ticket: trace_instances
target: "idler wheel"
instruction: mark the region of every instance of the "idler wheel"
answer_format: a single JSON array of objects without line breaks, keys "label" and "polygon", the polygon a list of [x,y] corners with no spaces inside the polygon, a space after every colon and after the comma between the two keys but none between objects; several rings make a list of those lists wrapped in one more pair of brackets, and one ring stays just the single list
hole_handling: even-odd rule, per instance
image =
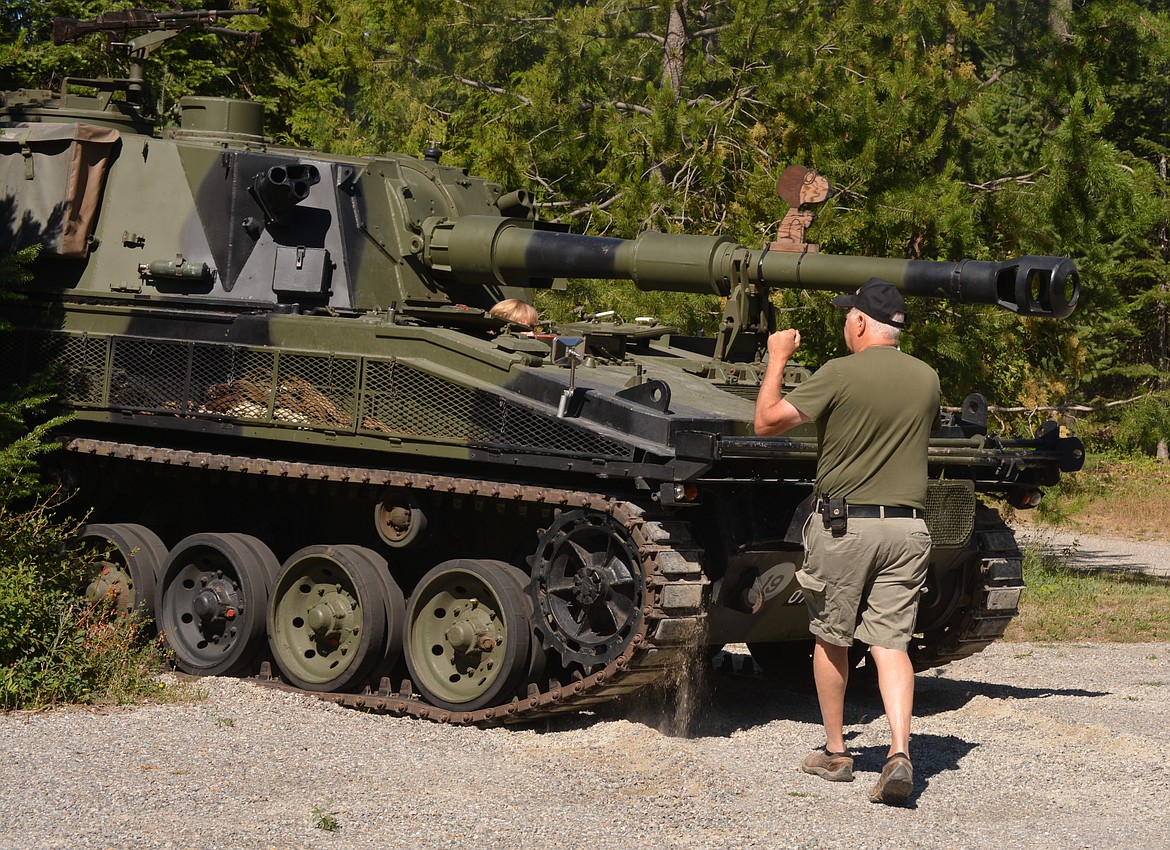
[{"label": "idler wheel", "polygon": [[173,652],[176,666],[187,673],[206,675],[229,675],[243,671],[253,660],[262,642],[270,583],[280,565],[269,549],[256,538],[241,534],[200,533],[185,538],[173,549],[164,566],[158,605],[159,628]]},{"label": "idler wheel", "polygon": [[315,691],[342,691],[363,680],[387,652],[387,585],[378,573],[377,555],[359,547],[314,545],[299,550],[287,560],[275,582],[267,617],[269,647],[286,680],[298,687]]},{"label": "idler wheel", "polygon": [[520,585],[510,573],[514,568],[502,562],[459,559],[441,563],[423,576],[407,604],[404,649],[411,680],[430,703],[447,710],[470,711],[506,701],[514,695],[532,665],[530,609]]},{"label": "idler wheel", "polygon": [[606,514],[577,510],[561,514],[541,536],[532,563],[532,582],[529,587],[537,618],[537,628],[543,633],[545,646],[559,653],[565,664],[578,663],[588,668],[609,663],[623,651],[641,625],[645,594],[645,580],[636,548],[623,527]]}]

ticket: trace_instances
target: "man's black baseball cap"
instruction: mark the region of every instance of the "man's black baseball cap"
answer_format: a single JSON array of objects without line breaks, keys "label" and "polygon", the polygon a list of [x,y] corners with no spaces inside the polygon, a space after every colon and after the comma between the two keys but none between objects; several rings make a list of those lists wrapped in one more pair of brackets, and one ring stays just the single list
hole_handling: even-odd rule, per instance
[{"label": "man's black baseball cap", "polygon": [[833,299],[832,304],[837,307],[846,308],[856,308],[877,321],[898,328],[903,328],[905,324],[906,310],[904,298],[897,288],[883,279],[873,277],[864,283],[855,293],[839,295]]}]

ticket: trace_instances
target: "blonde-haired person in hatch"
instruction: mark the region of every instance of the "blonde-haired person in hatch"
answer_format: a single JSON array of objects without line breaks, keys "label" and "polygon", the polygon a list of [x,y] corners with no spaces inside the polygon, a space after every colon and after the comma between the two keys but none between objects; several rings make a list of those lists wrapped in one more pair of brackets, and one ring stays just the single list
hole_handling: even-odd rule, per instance
[{"label": "blonde-haired person in hatch", "polygon": [[511,298],[499,301],[489,311],[492,316],[516,323],[526,325],[530,327],[536,324],[539,318],[539,313],[534,306],[521,299]]}]

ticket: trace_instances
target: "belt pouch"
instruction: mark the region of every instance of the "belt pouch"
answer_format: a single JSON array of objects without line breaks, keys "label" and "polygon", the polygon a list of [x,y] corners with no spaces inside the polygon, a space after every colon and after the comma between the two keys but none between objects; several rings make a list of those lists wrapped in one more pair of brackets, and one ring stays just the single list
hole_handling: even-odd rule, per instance
[{"label": "belt pouch", "polygon": [[844,497],[839,498],[828,498],[822,500],[821,511],[824,526],[830,529],[834,537],[842,536],[846,533],[848,520],[848,506]]}]

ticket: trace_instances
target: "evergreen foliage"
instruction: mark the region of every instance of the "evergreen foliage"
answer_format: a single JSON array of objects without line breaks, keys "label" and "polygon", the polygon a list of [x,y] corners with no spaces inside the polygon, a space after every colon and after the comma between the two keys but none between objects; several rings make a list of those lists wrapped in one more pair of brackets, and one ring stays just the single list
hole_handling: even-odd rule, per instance
[{"label": "evergreen foliage", "polygon": [[[775,193],[775,179],[787,164],[799,161],[828,175],[841,191],[822,211],[809,237],[828,252],[933,259],[997,259],[1026,252],[1069,255],[1080,264],[1085,286],[1081,310],[1068,323],[1021,319],[993,310],[919,301],[907,347],[937,365],[952,403],[976,388],[1000,404],[1051,405],[1160,386],[1167,379],[1166,290],[1165,109],[1149,110],[1149,100],[1165,99],[1170,20],[1158,4],[880,3],[800,4],[784,8],[760,1],[632,7],[610,0],[594,3],[380,3],[279,1],[268,6],[273,29],[295,25],[276,62],[286,141],[342,152],[420,151],[433,141],[445,149],[445,161],[537,193],[544,215],[586,233],[632,236],[642,229],[725,234],[751,245],[768,240],[786,209]],[[565,317],[572,306],[658,316],[689,331],[712,329],[720,311],[714,300],[581,283],[564,297],[542,294],[544,312]],[[842,352],[836,320],[824,295],[786,291],[778,301],[805,334],[805,359],[814,364]]]},{"label": "evergreen foliage", "polygon": [[1120,448],[1150,455],[1157,454],[1159,443],[1170,442],[1170,394],[1163,393],[1147,395],[1131,405],[1126,406],[1120,415],[1114,433],[1114,439]]},{"label": "evergreen foliage", "polygon": [[[184,93],[244,95],[269,106],[269,132],[277,142],[357,155],[392,150],[417,154],[436,142],[448,163],[537,194],[543,216],[592,234],[632,236],[643,229],[726,234],[750,246],[769,240],[787,208],[774,192],[777,175],[794,161],[818,169],[840,192],[822,208],[809,236],[825,252],[928,259],[1000,259],[1029,252],[1071,256],[1083,272],[1081,307],[1067,322],[1025,319],[984,307],[916,300],[906,347],[938,367],[949,404],[976,389],[1005,407],[1091,402],[1164,389],[1170,380],[1170,208],[1166,200],[1170,75],[1170,15],[1159,0],[937,3],[927,0],[776,4],[760,0],[632,6],[612,0],[560,3],[543,0],[269,0],[262,18],[234,18],[230,26],[263,32],[259,46],[206,34],[174,40],[148,60],[164,81],[158,96],[163,111]],[[115,0],[11,0],[2,12],[7,34],[0,44],[0,83],[56,85],[63,74],[118,73],[96,35],[67,47],[46,45],[51,16],[93,17]],[[564,320],[574,307],[659,317],[690,332],[713,329],[720,314],[718,299],[575,282],[566,294],[540,293],[542,312]],[[843,352],[838,322],[825,294],[790,291],[775,296],[786,318],[804,334],[803,358],[812,365]],[[183,0],[188,9],[226,4]]]}]

